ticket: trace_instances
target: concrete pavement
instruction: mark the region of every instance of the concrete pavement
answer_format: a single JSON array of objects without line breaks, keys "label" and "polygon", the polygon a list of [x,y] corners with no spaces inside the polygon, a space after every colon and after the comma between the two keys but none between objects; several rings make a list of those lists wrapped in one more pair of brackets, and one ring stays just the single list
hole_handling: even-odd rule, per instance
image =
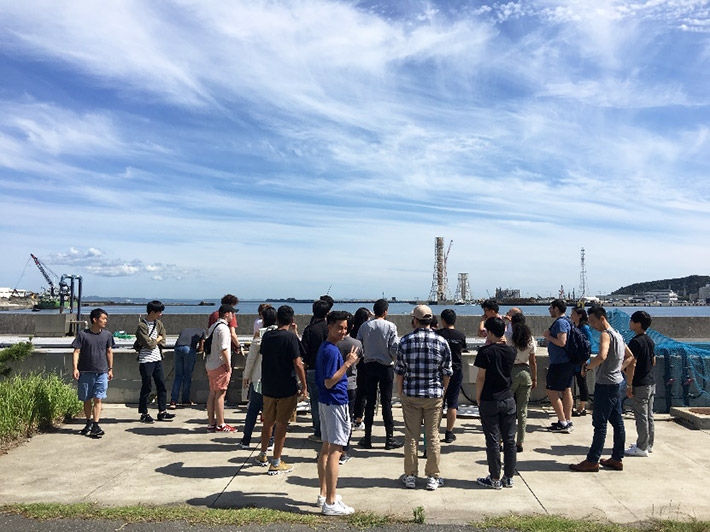
[{"label": "concrete pavement", "polygon": [[[654,518],[710,520],[708,494],[710,431],[691,430],[665,415],[657,415],[655,449],[648,458],[626,458],[624,472],[572,473],[567,464],[583,460],[592,438],[591,416],[576,418],[573,434],[552,434],[544,429],[553,421],[550,410],[531,405],[524,453],[519,454],[514,488],[497,491],[477,486],[476,478],[487,474],[483,436],[478,419],[458,419],[455,443],[442,445],[441,469],[446,485],[433,492],[426,491],[421,478],[416,490],[406,490],[400,480],[403,470],[403,450],[384,451],[384,431],[380,420],[375,421],[374,450],[352,449],[353,459],[340,468],[339,494],[355,509],[411,519],[414,507],[423,506],[428,523],[468,523],[490,515],[523,514],[548,514],[630,523]],[[206,433],[206,411],[200,406],[177,409],[175,421],[141,425],[135,406],[105,405],[101,426],[107,433],[100,441],[79,435],[83,419],[61,427],[56,433],[39,435],[0,457],[0,505],[19,503],[96,503],[104,506],[185,504],[217,508],[255,506],[300,512],[314,512],[318,486],[315,457],[318,445],[307,441],[311,417],[299,415],[287,438],[284,459],[296,467],[291,474],[271,476],[253,460],[258,451],[238,449],[239,434]],[[227,421],[241,429],[246,407],[227,408]],[[635,441],[633,417],[626,416],[627,443]],[[402,430],[401,409],[394,409],[398,432]],[[612,437],[610,429],[607,439],[607,457]],[[363,434],[354,432],[353,443]],[[425,466],[420,459],[420,474]]]}]

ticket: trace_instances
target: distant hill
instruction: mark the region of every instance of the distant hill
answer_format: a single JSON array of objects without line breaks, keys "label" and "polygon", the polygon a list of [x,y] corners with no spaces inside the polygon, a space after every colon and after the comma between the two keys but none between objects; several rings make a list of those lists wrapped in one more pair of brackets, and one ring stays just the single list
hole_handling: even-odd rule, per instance
[{"label": "distant hill", "polygon": [[710,282],[710,276],[696,275],[692,275],[683,278],[667,279],[637,283],[620,288],[612,293],[612,295],[618,295],[622,294],[633,295],[640,294],[647,291],[670,289],[682,296],[690,296],[690,294],[697,294],[699,288],[704,286]]}]

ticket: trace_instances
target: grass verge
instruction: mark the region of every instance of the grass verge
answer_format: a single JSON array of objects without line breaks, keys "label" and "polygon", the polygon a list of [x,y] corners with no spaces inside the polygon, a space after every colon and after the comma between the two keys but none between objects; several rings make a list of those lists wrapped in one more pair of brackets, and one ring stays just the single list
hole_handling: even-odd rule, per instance
[{"label": "grass verge", "polygon": [[10,378],[0,380],[0,449],[7,449],[38,431],[47,431],[82,411],[82,403],[78,400],[75,388],[62,381],[58,375],[30,374],[28,375],[16,375]]},{"label": "grass verge", "polygon": [[624,525],[598,522],[591,520],[583,520],[571,519],[555,516],[528,516],[508,515],[510,516],[489,518],[479,523],[474,523],[474,527],[506,529],[522,532],[706,532],[710,531],[710,522],[694,520],[684,521],[657,520],[631,525]]}]

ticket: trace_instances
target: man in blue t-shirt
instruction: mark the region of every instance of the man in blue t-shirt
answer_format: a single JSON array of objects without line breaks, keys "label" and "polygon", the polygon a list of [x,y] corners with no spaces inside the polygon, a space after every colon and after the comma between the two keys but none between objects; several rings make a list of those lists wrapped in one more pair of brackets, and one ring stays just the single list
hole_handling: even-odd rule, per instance
[{"label": "man in blue t-shirt", "polygon": [[345,362],[337,345],[348,334],[348,321],[352,319],[351,314],[343,311],[329,312],[327,318],[328,336],[319,348],[315,362],[315,377],[318,393],[322,446],[318,461],[318,471],[320,486],[320,493],[317,501],[324,515],[347,515],[353,513],[354,509],[346,505],[336,497],[336,489],[339,470],[339,462],[343,446],[347,445],[350,433],[350,422],[348,406],[347,380],[347,370],[358,361],[357,347],[353,346]]},{"label": "man in blue t-shirt", "polygon": [[571,388],[574,376],[575,364],[570,361],[565,349],[571,326],[570,320],[565,316],[566,308],[565,302],[560,299],[555,299],[550,305],[549,310],[550,316],[556,319],[549,329],[545,331],[544,337],[547,341],[547,346],[549,358],[549,364],[546,387],[547,394],[558,420],[550,425],[549,430],[554,432],[569,433],[573,430],[572,418],[573,397]]}]

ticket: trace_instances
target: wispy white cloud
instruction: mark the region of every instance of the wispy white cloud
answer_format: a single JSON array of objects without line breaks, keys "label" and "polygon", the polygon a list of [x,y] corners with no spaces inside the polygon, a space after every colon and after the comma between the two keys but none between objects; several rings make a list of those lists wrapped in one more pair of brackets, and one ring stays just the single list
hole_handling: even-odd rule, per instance
[{"label": "wispy white cloud", "polygon": [[[132,297],[160,286],[165,297],[220,295],[225,285],[243,284],[253,297],[321,293],[337,271],[353,296],[380,294],[426,297],[431,279],[433,235],[444,234],[455,240],[449,271],[470,271],[475,294],[497,286],[520,286],[524,292],[544,294],[576,280],[581,244],[609,280],[597,284],[609,290],[636,279],[636,257],[663,235],[665,249],[643,271],[664,277],[687,273],[676,258],[708,235],[708,73],[707,1],[496,2],[470,7],[443,2],[346,2],[315,0],[239,3],[178,1],[156,4],[129,2],[15,3],[4,7],[0,52],[0,74],[11,72],[0,94],[0,194],[4,216],[0,226],[12,254],[25,258],[27,251],[61,259],[104,288],[108,279]],[[0,270],[12,278],[22,259],[10,259]],[[504,257],[525,257],[525,267]],[[710,258],[701,246],[697,258]]]}]

